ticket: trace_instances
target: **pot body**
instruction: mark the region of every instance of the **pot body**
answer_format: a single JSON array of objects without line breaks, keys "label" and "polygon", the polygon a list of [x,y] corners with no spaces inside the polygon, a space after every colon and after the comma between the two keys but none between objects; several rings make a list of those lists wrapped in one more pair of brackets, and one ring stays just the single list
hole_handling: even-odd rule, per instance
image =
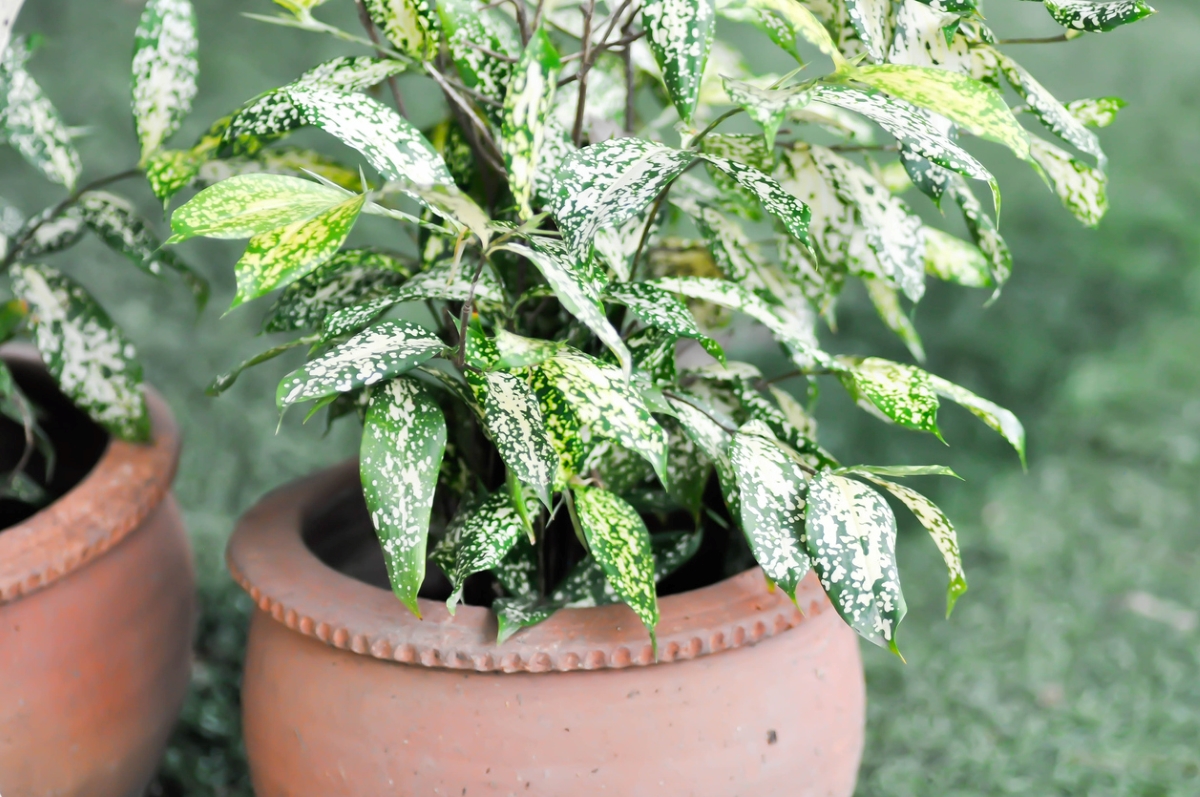
[{"label": "pot body", "polygon": [[798,593],[803,616],[782,595],[767,593],[760,571],[753,570],[704,589],[661,599],[660,662],[654,663],[644,629],[624,605],[564,611],[496,647],[494,618],[486,610],[463,606],[453,618],[435,601],[422,601],[423,621],[411,617],[389,592],[344,576],[310,553],[332,529],[304,528],[305,515],[340,489],[354,489],[355,467],[336,468],[272,495],[246,517],[230,543],[230,568],[260,605],[252,622],[243,685],[244,733],[257,797],[416,795],[775,795],[849,797],[853,792],[863,741],[865,694],[857,638],[832,610],[814,577],[806,580]]},{"label": "pot body", "polygon": [[[21,524],[0,532],[0,793],[7,797],[136,797],[151,778],[188,687],[195,608],[191,553],[179,509],[169,490],[178,454],[178,436],[166,407],[156,395],[149,394],[155,441],[142,447],[112,440],[90,473],[63,497]],[[30,357],[5,351],[5,359]]]}]

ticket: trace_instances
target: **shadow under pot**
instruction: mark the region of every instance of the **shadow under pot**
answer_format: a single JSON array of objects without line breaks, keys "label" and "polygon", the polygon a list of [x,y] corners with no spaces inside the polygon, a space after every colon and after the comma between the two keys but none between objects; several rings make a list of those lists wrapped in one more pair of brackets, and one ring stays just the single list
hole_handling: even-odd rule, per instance
[{"label": "shadow under pot", "polygon": [[[192,557],[180,512],[170,490],[179,454],[179,434],[165,403],[154,391],[146,391],[153,432],[152,443],[141,445],[112,440],[59,392],[33,349],[6,346],[0,353],[25,393],[45,412],[43,425],[53,442],[57,458],[54,478],[46,487],[53,500],[38,511],[13,501],[0,501],[0,792],[6,797],[137,797],[153,775],[189,684],[195,607]],[[24,444],[22,429],[3,418],[0,429],[0,468],[8,470]]]},{"label": "shadow under pot", "polygon": [[655,663],[643,624],[625,605],[564,610],[496,645],[497,620],[486,607],[462,605],[452,617],[441,602],[420,598],[423,621],[411,615],[379,581],[382,561],[358,483],[357,463],[349,462],[279,489],[244,516],[230,541],[227,560],[234,577],[258,603],[250,631],[242,692],[245,742],[257,797],[376,797],[380,795],[716,795],[746,794],[843,797],[852,795],[863,744],[865,691],[857,638],[837,615],[811,573],[796,593],[803,614],[778,590],[769,593],[757,567],[716,584],[660,598],[659,659]]}]

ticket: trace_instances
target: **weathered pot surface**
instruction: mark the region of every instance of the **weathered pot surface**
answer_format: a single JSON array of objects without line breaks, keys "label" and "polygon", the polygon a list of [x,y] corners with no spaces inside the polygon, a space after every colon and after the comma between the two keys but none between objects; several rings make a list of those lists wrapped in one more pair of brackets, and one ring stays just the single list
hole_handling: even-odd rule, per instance
[{"label": "weathered pot surface", "polygon": [[[7,797],[133,797],[140,794],[153,773],[188,687],[195,606],[191,553],[180,513],[170,491],[179,453],[178,431],[162,399],[150,390],[147,395],[153,426],[153,443],[143,446],[102,439],[89,461],[73,463],[85,475],[63,496],[24,521],[0,530],[0,793]],[[33,350],[8,346],[1,353],[19,379],[48,398],[43,407],[66,401],[49,393],[49,378]],[[81,427],[59,442],[59,459],[69,468],[78,442],[98,432]]]},{"label": "weathered pot surface", "polygon": [[229,569],[259,605],[252,622],[243,685],[244,733],[257,797],[510,794],[731,795],[849,796],[853,790],[863,742],[865,695],[857,638],[833,611],[814,577],[806,578],[797,594],[803,615],[779,592],[769,593],[757,568],[700,590],[660,599],[659,662],[654,664],[647,634],[633,613],[624,605],[566,610],[496,646],[496,619],[485,607],[461,606],[452,618],[440,602],[421,599],[422,621],[410,615],[388,591],[338,571],[354,571],[355,552],[374,542],[352,462],[286,486],[265,499],[242,519],[228,547]]}]

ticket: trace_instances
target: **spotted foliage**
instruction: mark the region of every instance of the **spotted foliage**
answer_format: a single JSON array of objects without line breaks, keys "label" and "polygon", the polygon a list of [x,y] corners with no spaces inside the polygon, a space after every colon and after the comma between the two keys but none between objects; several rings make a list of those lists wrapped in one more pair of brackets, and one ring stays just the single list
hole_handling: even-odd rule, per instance
[{"label": "spotted foliage", "polygon": [[1067,103],[1065,107],[1078,121],[1088,127],[1103,128],[1110,126],[1115,120],[1119,111],[1127,106],[1127,102],[1119,97],[1104,97],[1095,99],[1081,99]]},{"label": "spotted foliage", "polygon": [[492,494],[477,507],[471,510],[457,523],[453,564],[446,570],[451,582],[452,592],[445,604],[452,615],[461,599],[464,583],[468,576],[498,566],[517,543],[524,535],[524,525],[509,493],[503,489]]},{"label": "spotted foliage", "polygon": [[53,104],[24,67],[29,54],[23,40],[14,40],[6,51],[0,52],[0,134],[29,163],[38,169],[48,179],[73,190],[81,169],[80,157],[72,142],[70,133]]},{"label": "spotted foliage", "polygon": [[535,187],[535,174],[546,133],[545,122],[555,94],[557,79],[561,66],[559,55],[545,30],[540,29],[531,39],[514,71],[513,81],[505,97],[502,115],[500,146],[508,172],[508,181],[522,218],[529,219],[533,214],[531,202]]},{"label": "spotted foliage", "polygon": [[479,376],[469,375],[467,380],[476,379],[481,383],[485,427],[505,463],[520,481],[530,486],[548,508],[558,466],[558,457],[547,432],[536,395],[528,383],[515,375],[499,371],[492,371]]},{"label": "spotted foliage", "polygon": [[724,360],[725,356],[720,344],[703,333],[685,305],[669,292],[649,283],[627,283],[615,283],[606,290],[606,297],[625,305],[648,326],[656,327],[676,336],[697,340],[710,355],[719,360]]},{"label": "spotted foliage", "polygon": [[136,30],[132,70],[132,103],[135,126],[143,157],[157,150],[178,128],[187,113],[197,92],[198,63],[195,13],[190,0],[148,0]]},{"label": "spotted foliage", "polygon": [[1107,188],[1107,176],[1102,170],[1091,166],[1073,157],[1066,151],[1040,138],[1031,137],[1031,150],[1034,161],[1041,167],[1063,205],[1081,222],[1090,227],[1098,226],[1108,209]]},{"label": "spotted foliage", "polygon": [[929,374],[916,367],[872,357],[853,364],[839,375],[848,392],[859,402],[869,402],[889,420],[901,426],[940,435],[937,425],[938,400]]},{"label": "spotted foliage", "polygon": [[167,243],[178,243],[197,236],[227,239],[247,238],[311,219],[347,201],[346,193],[309,180],[281,175],[255,173],[231,177],[205,189],[172,213],[171,222],[173,234]]},{"label": "spotted foliage", "polygon": [[656,61],[662,73],[663,82],[681,118],[685,121],[690,121],[699,101],[701,81],[713,42],[716,14],[713,0],[649,0],[642,6],[642,20]]},{"label": "spotted foliage", "polygon": [[429,59],[435,54],[440,38],[440,21],[437,14],[436,3],[431,0],[364,0],[364,5],[371,19],[391,45],[401,52],[419,59]]},{"label": "spotted foliage", "polygon": [[936,228],[924,227],[922,232],[925,243],[925,257],[926,273],[939,279],[970,287],[984,288],[993,284],[988,261],[979,248]]},{"label": "spotted foliage", "polygon": [[883,61],[887,53],[888,42],[891,38],[891,0],[844,0],[845,6],[849,19],[871,58],[877,62]]},{"label": "spotted foliage", "polygon": [[370,248],[341,250],[324,264],[285,288],[268,312],[263,321],[263,332],[284,332],[318,327],[327,315],[343,308],[385,296],[405,282],[412,274],[404,262],[389,254]]},{"label": "spotted foliage", "polygon": [[1071,30],[1091,32],[1107,32],[1123,25],[1135,22],[1155,13],[1155,10],[1142,0],[1112,0],[1108,2],[1097,2],[1093,0],[1044,0],[1044,4],[1051,15],[1060,25]]},{"label": "spotted foliage", "polygon": [[1026,435],[1022,424],[1012,412],[959,386],[934,375],[929,375],[930,384],[936,393],[950,399],[966,408],[1004,438],[1017,452],[1024,466],[1026,457]]}]

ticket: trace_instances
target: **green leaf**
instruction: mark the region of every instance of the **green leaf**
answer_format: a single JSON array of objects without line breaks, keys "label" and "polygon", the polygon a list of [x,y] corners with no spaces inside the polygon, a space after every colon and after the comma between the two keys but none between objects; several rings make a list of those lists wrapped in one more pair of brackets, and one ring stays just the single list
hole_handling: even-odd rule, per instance
[{"label": "green leaf", "polygon": [[[821,148],[799,145],[784,152],[775,174],[784,188],[806,202],[811,209],[810,232],[810,244],[822,263],[844,271],[849,257],[849,245],[857,227],[855,206],[841,199],[836,187],[829,178],[829,169],[818,166],[816,153]],[[822,152],[822,164],[834,164],[838,171],[845,168],[833,152]]]},{"label": "green leaf", "polygon": [[1125,24],[1135,22],[1157,12],[1143,0],[1113,0],[1109,2],[1094,2],[1090,0],[1044,0],[1044,4],[1051,15],[1060,25],[1071,30],[1091,32],[1107,32]]},{"label": "green leaf", "polygon": [[759,422],[753,422],[734,435],[729,456],[736,478],[740,497],[741,523],[752,552],[768,578],[777,583],[794,602],[797,587],[810,568],[809,558],[802,545],[805,499],[807,491],[807,480],[802,469],[775,441],[766,427]]},{"label": "green leaf", "polygon": [[513,80],[505,97],[502,115],[500,146],[507,168],[509,186],[517,203],[522,220],[533,217],[531,202],[535,186],[535,174],[546,133],[545,127],[546,117],[551,107],[561,66],[559,55],[546,31],[540,27],[526,47],[515,69]]},{"label": "green leaf", "polygon": [[899,337],[917,362],[921,363],[925,362],[925,352],[919,335],[912,320],[902,307],[898,293],[891,285],[883,281],[865,278],[864,282],[869,296],[878,314],[888,328]]},{"label": "green leaf", "polygon": [[295,87],[288,90],[292,100],[310,123],[326,131],[363,155],[378,172],[389,180],[405,180],[422,187],[437,185],[452,187],[454,182],[443,160],[419,131],[393,110],[364,94],[346,94],[325,88]]},{"label": "green leaf", "polygon": [[1012,445],[1019,455],[1024,468],[1026,464],[1026,437],[1024,427],[1012,412],[957,385],[934,375],[929,375],[930,385],[940,395],[946,397],[968,409]]},{"label": "green leaf", "polygon": [[[1011,85],[1025,100],[1035,115],[1051,130],[1062,139],[1084,152],[1095,157],[1101,169],[1105,168],[1107,160],[1100,146],[1098,136],[1081,122],[1026,70],[1006,55],[998,52],[996,57],[1002,71]],[[1034,137],[1030,135],[1030,145],[1034,144]]]},{"label": "green leaf", "polygon": [[725,501],[730,514],[739,523],[741,515],[739,494],[736,477],[729,456],[728,451],[736,426],[735,422],[719,409],[693,395],[683,396],[671,395],[667,399],[676,414],[675,418],[688,436],[707,456],[713,463],[717,472]]},{"label": "green leaf", "polygon": [[472,0],[439,0],[437,6],[446,43],[460,77],[467,87],[496,102],[503,101],[513,70],[513,65],[482,52],[480,47],[512,57],[519,55],[519,39],[516,48],[510,48],[511,29],[506,29],[507,21],[493,9],[481,12]]},{"label": "green leaf", "polygon": [[857,465],[844,468],[840,468],[835,472],[840,475],[860,473],[875,476],[881,476],[903,478],[917,476],[948,476],[961,479],[953,470],[945,466],[936,465],[914,466],[876,466]]},{"label": "green leaf", "polygon": [[[548,435],[536,395],[526,382],[514,375],[494,370],[477,377],[486,388],[482,400],[485,427],[505,463],[518,479],[532,488],[542,502],[549,508],[551,493],[559,463],[558,456]],[[474,373],[468,373],[468,381],[474,377]]]},{"label": "green leaf", "polygon": [[4,53],[8,46],[10,39],[13,26],[20,11],[23,4],[24,0],[8,0],[0,9],[0,54]]},{"label": "green leaf", "polygon": [[959,206],[963,214],[965,222],[976,245],[984,254],[987,259],[992,282],[999,289],[1007,280],[1011,274],[1013,262],[1011,253],[1006,243],[999,233],[995,222],[988,216],[970,188],[962,178],[953,178],[947,190]]},{"label": "green leaf", "polygon": [[870,55],[876,62],[883,62],[891,36],[890,24],[891,20],[891,0],[844,0],[847,15]]},{"label": "green leaf", "polygon": [[418,325],[403,321],[385,321],[361,333],[284,377],[277,388],[277,404],[281,410],[299,402],[319,399],[338,393],[346,393],[363,386],[369,386],[403,373],[431,359],[446,348],[441,340]]},{"label": "green leaf", "polygon": [[530,596],[537,599],[538,568],[537,551],[527,537],[520,536],[514,546],[502,560],[491,568],[493,574],[509,595],[517,598]]},{"label": "green leaf", "polygon": [[404,283],[411,274],[406,264],[389,254],[369,248],[342,250],[323,265],[285,288],[265,316],[262,329],[268,333],[292,331],[319,327],[327,315],[343,308],[387,295]]},{"label": "green leaf", "polygon": [[[661,423],[668,434],[668,449],[666,479],[663,485],[669,495],[695,517],[699,517],[703,505],[704,495],[711,473],[713,463],[684,429],[673,417],[663,417]],[[675,406],[670,405],[673,412]]]},{"label": "green leaf", "polygon": [[240,363],[230,370],[219,375],[212,381],[206,389],[206,394],[210,396],[218,396],[230,388],[234,384],[241,373],[249,368],[268,361],[300,346],[307,345],[312,342],[310,338],[301,338],[268,349]]},{"label": "green leaf", "polygon": [[867,640],[896,651],[895,632],[907,609],[900,587],[895,557],[896,522],[890,507],[878,493],[858,481],[826,472],[820,474],[810,482],[804,542],[823,587],[837,611],[852,628]]},{"label": "green leaf", "polygon": [[133,116],[143,158],[155,151],[175,132],[190,109],[197,90],[198,63],[195,13],[189,0],[148,0],[136,30],[132,70]]},{"label": "green leaf", "polygon": [[664,85],[681,118],[690,123],[699,99],[701,82],[714,38],[716,13],[713,0],[647,0],[642,9],[642,22],[656,61],[662,73]]},{"label": "green leaf", "polygon": [[439,470],[446,444],[446,426],[442,411],[417,381],[402,377],[374,386],[364,425],[360,455],[360,472],[364,496],[381,543],[393,592],[414,614],[420,617],[417,595],[424,580],[429,522]]},{"label": "green leaf", "polygon": [[1029,158],[1029,142],[1026,134],[996,89],[967,75],[936,68],[927,68],[890,64],[878,64],[857,67],[852,74],[854,80],[867,84],[945,117],[974,135],[1005,145],[1024,161]]},{"label": "green leaf", "polygon": [[924,227],[922,233],[925,244],[925,259],[926,273],[939,279],[970,287],[982,288],[991,286],[993,282],[990,273],[990,264],[979,248],[935,228]]},{"label": "green leaf", "polygon": [[656,646],[655,629],[659,619],[654,573],[654,560],[649,532],[637,511],[615,494],[596,488],[574,488],[576,510],[592,556],[602,567],[607,579],[623,602],[630,606],[642,621],[650,634],[652,646]]},{"label": "green leaf", "polygon": [[796,0],[731,0],[720,7],[719,12],[731,19],[751,22],[768,34],[773,41],[803,64],[803,60],[795,45],[797,36],[801,36],[831,58],[838,67],[845,63],[845,59],[835,45],[827,29],[809,9]]},{"label": "green leaf", "polygon": [[23,41],[15,39],[6,51],[0,52],[0,139],[4,139],[29,163],[38,169],[48,179],[73,190],[81,168],[80,157],[71,140],[71,135],[54,106],[23,66],[29,54]]},{"label": "green leaf", "polygon": [[934,10],[959,14],[966,14],[976,10],[978,6],[977,0],[916,0]]},{"label": "green leaf", "polygon": [[1106,128],[1114,122],[1119,111],[1129,104],[1120,97],[1105,97],[1096,99],[1082,99],[1073,101],[1066,104],[1066,108],[1076,120],[1089,127]]},{"label": "green leaf", "polygon": [[748,115],[763,128],[768,148],[773,148],[776,134],[789,111],[804,107],[812,97],[808,91],[763,89],[749,83],[724,76],[722,80],[726,92],[733,103],[745,109]]},{"label": "green leaf", "polygon": [[706,154],[705,159],[719,170],[732,178],[739,186],[757,199],[764,209],[776,217],[796,240],[807,243],[808,239],[808,227],[811,215],[811,211],[803,202],[787,191],[775,180],[754,167],[731,160]]},{"label": "green leaf", "polygon": [[[628,382],[620,369],[599,362],[582,354],[564,350],[539,365],[539,372],[562,396],[581,422],[589,427],[594,435],[615,440],[626,448],[636,452],[649,461],[661,478],[665,474],[666,434],[651,414],[638,391]],[[543,406],[543,415],[548,423],[556,408]]]},{"label": "green leaf", "polygon": [[100,306],[80,285],[54,269],[40,265],[17,263],[11,269],[13,292],[29,306],[29,324],[36,344],[48,369],[68,398],[95,421],[118,438],[140,442],[150,438],[150,422],[142,389],[142,370],[133,347]]},{"label": "green leaf", "polygon": [[428,60],[435,54],[440,37],[440,21],[437,14],[436,3],[431,0],[365,0],[364,5],[371,19],[391,45],[401,52],[421,60]]},{"label": "green leaf", "polygon": [[145,160],[144,167],[147,180],[155,196],[165,204],[177,193],[192,184],[196,178],[206,158],[189,150],[179,150],[160,148],[148,156]]},{"label": "green leaf", "polygon": [[26,221],[11,237],[14,241],[27,240],[21,250],[21,258],[26,260],[61,251],[75,245],[83,236],[86,226],[82,213],[77,206],[71,205],[54,216],[57,206],[50,207]]},{"label": "green leaf", "polygon": [[[899,5],[895,19],[895,32],[887,60],[891,63],[927,67],[938,67],[969,74],[971,57],[966,37],[953,35],[960,21],[959,14],[970,13],[974,5],[973,0],[968,0],[970,7],[952,10],[942,7],[947,4],[940,1],[906,0]],[[950,4],[957,6],[968,5],[957,0],[950,0]]]},{"label": "green leaf", "polygon": [[498,357],[496,368],[513,369],[537,365],[555,355],[562,346],[555,342],[519,336],[501,328],[496,331],[495,341]]},{"label": "green leaf", "polygon": [[573,152],[562,162],[552,181],[553,191],[549,206],[569,247],[581,261],[587,261],[595,235],[604,227],[617,227],[638,215],[680,174],[693,162],[696,154],[633,138],[620,138],[593,145]]},{"label": "green leaf", "polygon": [[237,291],[230,309],[287,285],[304,276],[333,257],[345,241],[358,218],[366,198],[360,195],[351,198],[314,217],[294,222],[286,226],[256,235],[250,240],[246,250],[236,265]]},{"label": "green leaf", "polygon": [[177,272],[192,291],[198,307],[202,309],[208,300],[209,290],[208,282],[171,251],[162,249],[162,244],[137,215],[131,204],[122,198],[103,191],[89,191],[80,196],[78,205],[88,226],[111,248],[127,257],[140,269],[155,276],[162,276],[165,269]]},{"label": "green leaf", "polygon": [[173,212],[171,219],[173,235],[167,243],[178,243],[197,236],[227,239],[247,238],[313,218],[347,201],[348,194],[310,180],[287,176],[259,173],[232,177],[207,188]]},{"label": "green leaf", "polygon": [[614,353],[627,376],[632,366],[630,354],[619,333],[608,320],[598,296],[577,260],[562,244],[551,239],[533,239],[529,247],[513,244],[505,245],[503,248],[527,259],[535,265],[550,285],[563,308],[585,325]]},{"label": "green leaf", "polygon": [[646,324],[663,330],[673,335],[697,340],[710,355],[724,363],[725,357],[723,350],[716,341],[703,334],[685,305],[669,292],[655,285],[643,282],[637,283],[613,283],[607,290],[606,297],[626,306]]},{"label": "green leaf", "polygon": [[1066,151],[1038,137],[1031,136],[1031,150],[1034,161],[1040,166],[1048,178],[1061,202],[1079,221],[1090,227],[1097,227],[1108,210],[1107,187],[1107,177],[1104,172],[1072,157]]},{"label": "green leaf", "polygon": [[447,573],[452,585],[452,593],[445,603],[451,615],[455,614],[456,605],[461,601],[464,583],[468,576],[497,566],[524,535],[524,526],[507,490],[500,490],[490,495],[478,508],[472,510],[461,520],[453,565]]},{"label": "green leaf", "polygon": [[918,368],[870,356],[838,374],[849,394],[861,403],[865,399],[887,418],[901,426],[941,436],[937,426],[938,400],[929,374]]}]

